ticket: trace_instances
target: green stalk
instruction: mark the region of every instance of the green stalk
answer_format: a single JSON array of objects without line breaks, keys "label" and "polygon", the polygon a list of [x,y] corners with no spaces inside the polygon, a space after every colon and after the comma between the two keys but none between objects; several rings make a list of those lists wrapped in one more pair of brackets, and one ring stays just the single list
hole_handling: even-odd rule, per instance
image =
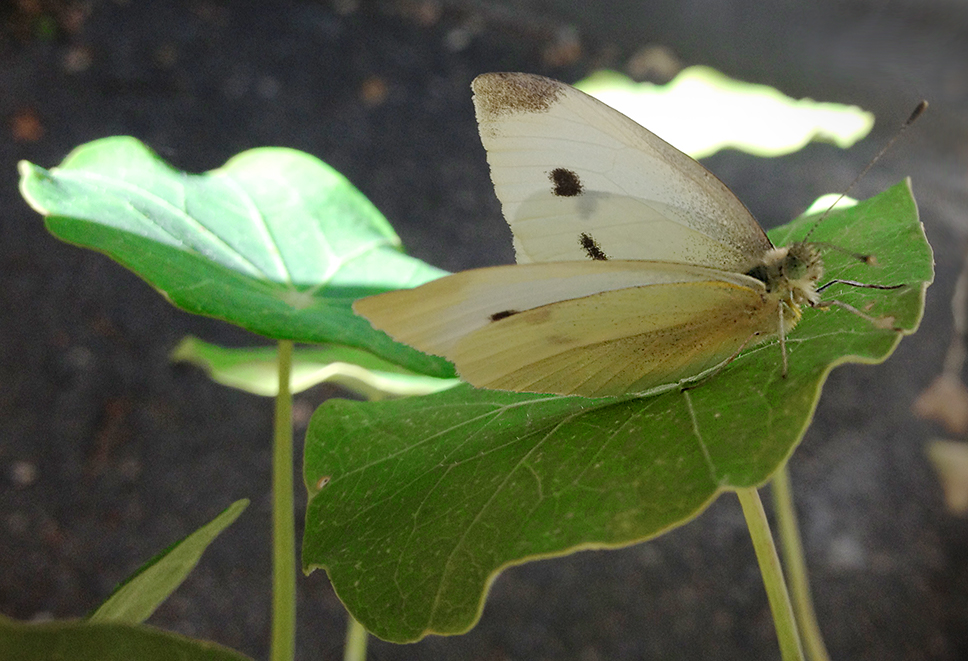
[{"label": "green stalk", "polygon": [[365,661],[368,635],[366,629],[354,618],[348,614],[348,620],[346,638],[343,661]]},{"label": "green stalk", "polygon": [[783,661],[805,661],[794,616],[779,560],[762,503],[756,488],[745,488],[736,490],[749,529],[770,605]]},{"label": "green stalk", "polygon": [[792,496],[788,467],[785,465],[773,476],[772,487],[775,512],[779,529],[779,536],[784,565],[788,574],[788,579],[796,620],[801,632],[807,656],[811,661],[830,661],[817,620],[811,597],[805,559]]},{"label": "green stalk", "polygon": [[296,564],[295,546],[293,433],[292,428],[292,396],[290,390],[290,379],[292,363],[293,342],[282,340],[278,346],[278,367],[279,385],[275,403],[273,458],[273,578],[272,608],[271,661],[293,661],[295,652]]}]

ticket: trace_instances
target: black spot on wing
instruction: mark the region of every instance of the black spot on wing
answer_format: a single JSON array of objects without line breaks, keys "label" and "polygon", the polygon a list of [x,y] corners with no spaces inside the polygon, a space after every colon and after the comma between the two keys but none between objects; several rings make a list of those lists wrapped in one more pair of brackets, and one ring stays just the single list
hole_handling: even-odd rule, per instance
[{"label": "black spot on wing", "polygon": [[573,171],[562,168],[556,168],[549,173],[549,178],[553,185],[552,191],[555,196],[564,197],[575,197],[582,193],[583,187],[578,175]]},{"label": "black spot on wing", "polygon": [[516,314],[520,311],[512,310],[505,310],[492,314],[490,317],[490,321],[495,322],[507,318]]},{"label": "black spot on wing", "polygon": [[610,258],[605,254],[600,245],[592,236],[586,233],[582,233],[579,238],[580,244],[590,259],[598,261],[605,261]]}]

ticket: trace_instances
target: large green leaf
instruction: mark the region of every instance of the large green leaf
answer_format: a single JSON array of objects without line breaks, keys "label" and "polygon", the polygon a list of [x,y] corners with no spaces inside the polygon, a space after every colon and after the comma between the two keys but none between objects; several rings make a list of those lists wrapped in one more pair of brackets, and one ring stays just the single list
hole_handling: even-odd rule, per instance
[{"label": "large green leaf", "polygon": [[351,312],[352,301],[364,295],[420,284],[444,273],[401,252],[399,239],[379,211],[341,175],[316,158],[294,150],[278,148],[255,149],[236,155],[221,168],[196,176],[172,169],[139,141],[129,137],[111,137],[89,143],[74,150],[59,167],[49,170],[21,161],[21,194],[45,218],[47,228],[60,239],[103,252],[138,274],[176,305],[188,311],[226,320],[267,337],[317,343],[330,342],[363,348],[379,355],[389,355],[414,371],[442,377],[454,376],[450,363],[398,345]]},{"label": "large green leaf", "polygon": [[[355,617],[377,636],[399,642],[416,640],[429,633],[459,633],[471,628],[479,616],[488,584],[502,567],[583,548],[621,546],[644,540],[693,518],[723,490],[762,484],[790,455],[809,423],[825,377],[837,363],[884,361],[903,335],[914,331],[922,315],[924,290],[933,277],[932,259],[908,185],[903,183],[858,206],[830,214],[810,239],[877,255],[878,267],[833,250],[826,251],[827,277],[906,286],[895,290],[858,289],[837,284],[825,293],[877,316],[892,316],[899,331],[881,329],[843,309],[809,310],[788,338],[789,374],[783,379],[780,350],[776,341],[747,350],[721,372],[690,391],[671,390],[648,398],[592,399],[476,390],[466,386],[429,396],[369,404],[330,400],[315,413],[307,434],[304,477],[310,493],[302,560],[306,569],[326,567],[337,594]],[[815,219],[801,219],[771,233],[780,245],[804,236]]]},{"label": "large green leaf", "polygon": [[203,553],[219,534],[235,521],[249,503],[246,498],[235,502],[211,521],[151,559],[133,576],[121,585],[116,590],[89,618],[89,622],[122,622],[135,624],[145,621],[166,598],[178,588],[199,561]]},{"label": "large green leaf", "polygon": [[33,623],[22,623],[0,616],[0,659],[22,661],[53,661],[57,660],[88,661],[252,661],[249,657],[233,650],[208,641],[195,640],[147,626],[118,623],[92,623],[74,620]]}]

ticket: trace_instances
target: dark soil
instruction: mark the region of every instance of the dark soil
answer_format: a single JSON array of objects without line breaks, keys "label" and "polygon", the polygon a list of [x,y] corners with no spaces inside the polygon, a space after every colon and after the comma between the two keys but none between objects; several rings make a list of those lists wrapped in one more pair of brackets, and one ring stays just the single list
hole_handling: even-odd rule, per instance
[{"label": "dark soil", "polygon": [[[236,498],[250,497],[254,505],[211,548],[195,572],[149,621],[156,626],[223,643],[265,659],[269,626],[269,445],[272,402],[216,386],[198,371],[169,364],[166,354],[186,333],[235,346],[265,342],[238,329],[179,312],[133,275],[102,256],[57,242],[16,192],[16,162],[22,158],[50,168],[80,143],[114,134],[136,135],[177,167],[196,172],[216,167],[239,151],[267,144],[292,147],[317,155],[345,174],[388,216],[412,254],[451,270],[511,261],[510,238],[492,191],[474,121],[468,82],[479,72],[529,70],[571,82],[601,66],[622,69],[639,48],[661,44],[687,64],[709,64],[741,79],[772,84],[790,95],[861,104],[878,114],[874,136],[848,152],[817,144],[789,157],[764,160],[729,151],[706,161],[768,227],[787,221],[821,193],[843,190],[922,96],[934,104],[928,114],[852,193],[864,198],[910,175],[939,266],[922,329],[883,366],[838,368],[826,386],[815,423],[791,463],[821,626],[834,659],[968,659],[968,521],[949,514],[923,448],[940,431],[910,414],[911,402],[939,371],[951,330],[950,295],[962,260],[968,195],[968,8],[964,3],[852,2],[797,3],[657,1],[495,3],[419,0],[389,2],[25,1],[3,6],[0,54],[0,173],[0,453],[0,613],[20,619],[84,616],[145,559],[204,523]],[[409,647],[372,642],[371,659],[778,659],[769,609],[737,501],[727,494],[697,520],[654,541],[617,551],[588,552],[513,568],[496,579],[479,626],[463,637],[429,638]],[[299,648],[301,659],[340,658],[345,616],[322,571],[299,581]],[[312,409],[337,391],[324,385],[296,398],[301,433]]]}]

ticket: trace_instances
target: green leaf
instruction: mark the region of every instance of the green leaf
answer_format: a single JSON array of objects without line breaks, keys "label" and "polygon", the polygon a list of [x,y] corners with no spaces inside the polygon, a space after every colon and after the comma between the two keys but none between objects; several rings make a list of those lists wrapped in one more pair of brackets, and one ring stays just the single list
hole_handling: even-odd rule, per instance
[{"label": "green leaf", "polygon": [[190,312],[220,318],[270,338],[317,343],[336,343],[360,348],[390,358],[419,373],[453,378],[453,367],[441,358],[431,357],[394,342],[351,312],[352,301],[361,296],[420,284],[444,273],[401,252],[399,239],[379,211],[339,173],[312,156],[291,149],[265,148],[242,152],[218,169],[196,176],[172,169],[139,141],[129,137],[110,137],[75,148],[59,167],[49,170],[21,161],[21,194],[44,217],[47,227],[57,238],[105,253],[146,280],[174,304]]},{"label": "green leaf", "polygon": [[[875,316],[891,315],[900,331],[884,330],[844,310],[806,310],[802,321],[788,337],[789,375],[783,379],[779,346],[775,340],[745,351],[718,374],[685,393],[675,388],[649,398],[593,399],[476,390],[466,386],[430,396],[370,404],[331,400],[316,411],[307,433],[304,476],[310,494],[303,550],[304,569],[326,568],[336,591],[353,616],[377,636],[397,642],[413,641],[429,633],[450,634],[467,631],[478,619],[488,585],[502,568],[532,559],[564,554],[579,549],[623,546],[653,537],[696,516],[723,490],[762,484],[789,457],[810,422],[824,380],[833,366],[845,362],[875,363],[884,360],[921,319],[925,288],[933,277],[932,259],[906,182],[854,207],[831,213],[810,238],[846,249],[876,253],[878,267],[833,250],[826,250],[827,277],[906,286],[892,291],[835,286],[824,292]],[[772,233],[779,246],[805,236],[817,217],[798,220]]]},{"label": "green leaf", "polygon": [[760,156],[777,156],[797,151],[813,140],[831,142],[845,149],[868,134],[874,124],[874,115],[857,107],[788,97],[772,87],[735,80],[709,67],[694,66],[682,70],[669,84],[636,83],[626,76],[612,71],[600,71],[577,83],[577,87],[630,117],[692,157],[702,158],[725,148],[735,148]]},{"label": "green leaf", "polygon": [[248,656],[212,642],[191,639],[144,625],[134,625],[115,622],[93,623],[74,620],[36,623],[22,623],[0,616],[0,659],[23,661],[49,661],[63,659],[74,661],[166,661],[252,661]]},{"label": "green leaf", "polygon": [[245,498],[235,502],[210,522],[156,556],[139,569],[137,573],[118,587],[115,591],[89,618],[89,622],[120,622],[132,624],[140,623],[147,619],[168,596],[177,589],[196,565],[207,548],[223,530],[236,520],[249,503]]},{"label": "green leaf", "polygon": [[[298,347],[294,348],[290,390],[295,394],[325,381],[334,382],[370,400],[381,399],[387,396],[422,395],[447,389],[460,382],[456,379],[442,379],[416,374],[363,350],[339,345],[330,345],[323,347]],[[262,396],[276,396],[278,392],[278,379],[277,350],[273,347],[243,348],[229,348],[211,344],[190,336],[183,339],[171,354],[172,360],[189,362],[205,370],[214,381],[224,385]]]}]

